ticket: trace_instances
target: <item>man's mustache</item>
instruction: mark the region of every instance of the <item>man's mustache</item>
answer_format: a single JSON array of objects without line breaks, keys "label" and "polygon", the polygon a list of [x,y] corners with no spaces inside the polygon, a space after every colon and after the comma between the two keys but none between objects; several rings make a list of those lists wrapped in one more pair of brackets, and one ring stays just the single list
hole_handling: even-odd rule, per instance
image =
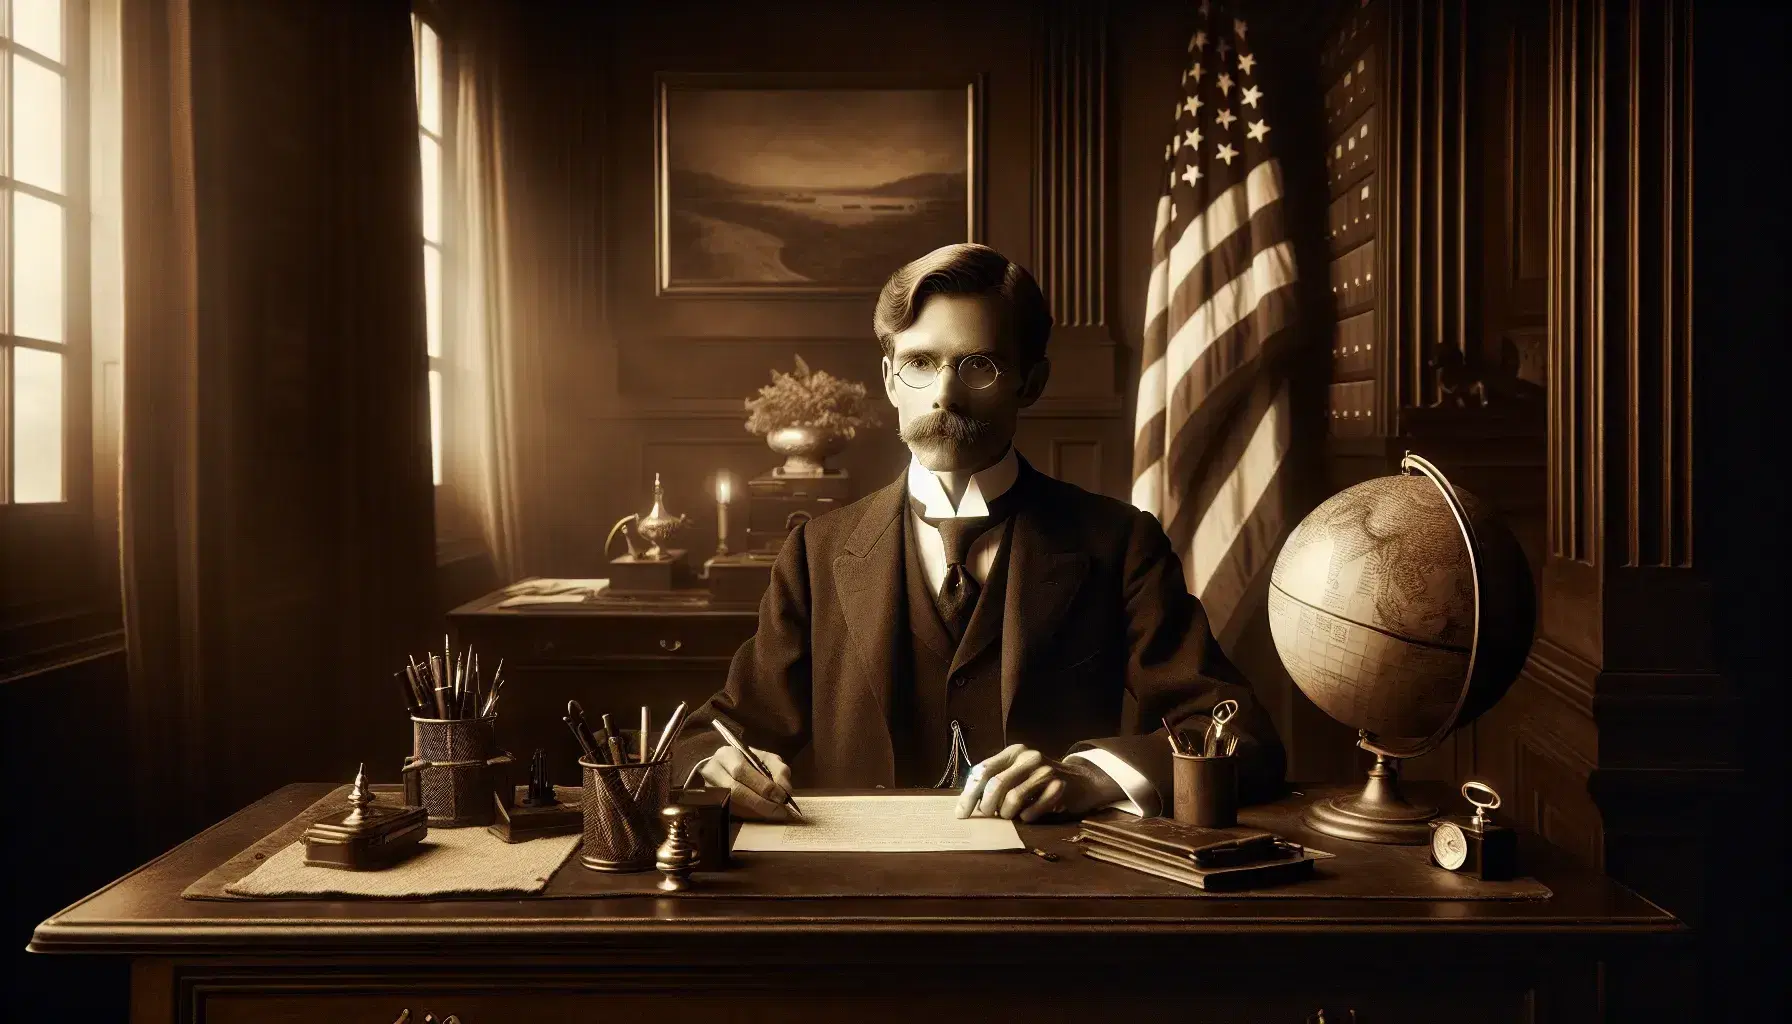
[{"label": "man's mustache", "polygon": [[974,444],[983,439],[993,427],[992,423],[950,410],[939,410],[911,421],[902,427],[900,433],[904,441],[909,444],[944,441],[960,445]]}]

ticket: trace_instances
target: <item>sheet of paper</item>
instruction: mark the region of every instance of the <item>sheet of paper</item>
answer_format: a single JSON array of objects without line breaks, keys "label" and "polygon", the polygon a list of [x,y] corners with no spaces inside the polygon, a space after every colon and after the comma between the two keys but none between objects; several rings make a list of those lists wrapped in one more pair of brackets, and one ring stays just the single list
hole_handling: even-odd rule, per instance
[{"label": "sheet of paper", "polygon": [[744,822],[732,849],[739,851],[782,852],[894,852],[993,851],[1025,848],[1011,819],[974,817],[961,819],[954,816],[957,795],[809,796],[797,795],[807,821],[787,824]]},{"label": "sheet of paper", "polygon": [[607,588],[609,584],[609,579],[534,579],[520,582],[506,588],[507,598],[499,603],[497,607],[510,607],[535,604],[582,603]]}]

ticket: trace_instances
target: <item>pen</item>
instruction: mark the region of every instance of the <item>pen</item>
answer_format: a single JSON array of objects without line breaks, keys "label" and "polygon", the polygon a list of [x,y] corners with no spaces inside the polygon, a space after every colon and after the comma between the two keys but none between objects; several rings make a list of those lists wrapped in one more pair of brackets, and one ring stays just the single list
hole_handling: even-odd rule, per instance
[{"label": "pen", "polygon": [[669,754],[673,745],[682,729],[688,713],[688,705],[684,702],[680,702],[665,725],[651,753],[651,760],[658,761]]},{"label": "pen", "polygon": [[641,763],[646,763],[649,759],[649,738],[651,730],[651,718],[650,707],[643,705],[640,710],[640,725],[637,739],[638,759]]},{"label": "pen", "polygon": [[586,759],[595,764],[602,762],[583,728],[582,710],[575,700],[569,700],[566,714],[562,719],[572,732],[581,748]]},{"label": "pen", "polygon": [[601,714],[601,719],[605,735],[604,739],[609,751],[613,764],[621,765],[627,762],[622,744],[608,714]]},{"label": "pen", "polygon": [[[720,734],[727,743],[741,754],[754,769],[775,783],[775,779],[769,768],[719,719],[713,719],[711,725]],[[787,791],[785,801],[788,806],[799,815],[806,817],[796,803],[793,795]]]},{"label": "pen", "polygon": [[486,698],[482,712],[481,717],[489,717],[494,711],[502,685],[503,679],[502,675],[503,659],[501,658],[494,673],[493,683]]}]

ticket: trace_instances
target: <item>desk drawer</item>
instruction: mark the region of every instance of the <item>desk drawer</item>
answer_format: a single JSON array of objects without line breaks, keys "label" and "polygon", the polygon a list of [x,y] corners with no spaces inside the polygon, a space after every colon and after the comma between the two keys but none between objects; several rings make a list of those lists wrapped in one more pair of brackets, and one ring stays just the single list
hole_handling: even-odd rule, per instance
[{"label": "desk drawer", "polygon": [[1041,1021],[1172,1020],[1180,1024],[1226,1024],[1243,1020],[1268,1024],[1309,1024],[1316,1020],[1365,1024],[1504,1024],[1532,1020],[1525,994],[1466,989],[1455,992],[1329,1000],[1318,992],[1303,994],[1265,985],[1261,993],[1204,995],[1162,989],[1154,993],[1121,993],[1094,979],[1074,990],[1032,991],[992,985],[983,990],[929,991],[921,980],[902,987],[874,984],[855,992],[842,991],[805,972],[790,972],[781,985],[747,981],[728,991],[705,991],[663,979],[646,991],[634,984],[595,991],[567,978],[532,989],[334,994],[323,992],[298,994],[202,993],[195,1019],[218,1024],[422,1024],[426,1013],[443,1023],[451,1013],[460,1024],[557,1024],[564,1022],[730,1021],[787,1024],[830,1024],[841,1021],[911,1024],[918,1020],[967,1021]]},{"label": "desk drawer", "polygon": [[460,640],[487,654],[480,659],[502,655],[513,665],[581,663],[649,659],[731,659],[741,644],[756,631],[756,616],[740,614],[648,615],[592,615],[586,616],[559,616],[533,621],[521,615],[498,622],[463,621],[456,624]]}]

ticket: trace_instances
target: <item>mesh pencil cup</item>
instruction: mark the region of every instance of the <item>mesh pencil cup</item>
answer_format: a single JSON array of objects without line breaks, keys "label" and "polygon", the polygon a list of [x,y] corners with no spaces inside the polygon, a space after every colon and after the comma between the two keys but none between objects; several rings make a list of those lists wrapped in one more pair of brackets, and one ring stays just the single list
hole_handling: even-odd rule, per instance
[{"label": "mesh pencil cup", "polygon": [[670,799],[671,761],[668,757],[656,761],[618,765],[597,764],[581,758],[583,827],[581,862],[588,869],[613,872],[643,871],[653,869],[656,849],[666,836],[660,812]]},{"label": "mesh pencil cup", "polygon": [[406,802],[421,805],[427,809],[429,826],[443,828],[489,825],[495,816],[493,793],[506,800],[510,786],[505,785],[510,756],[496,749],[495,730],[496,716],[479,719],[430,719],[413,717],[413,753],[405,766]]}]

